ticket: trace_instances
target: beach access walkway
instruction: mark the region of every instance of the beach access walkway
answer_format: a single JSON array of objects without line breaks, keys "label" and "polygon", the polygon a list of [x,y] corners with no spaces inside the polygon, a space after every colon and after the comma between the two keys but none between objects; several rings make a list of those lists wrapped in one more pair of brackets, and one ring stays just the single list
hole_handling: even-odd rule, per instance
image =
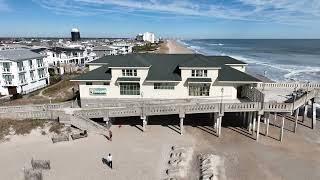
[{"label": "beach access walkway", "polygon": [[[5,118],[28,119],[58,119],[62,123],[90,131],[95,131],[101,133],[107,129],[100,124],[93,121],[92,119],[103,119],[103,122],[109,123],[113,121],[117,118],[132,117],[139,117],[141,120],[142,131],[145,131],[148,124],[148,118],[152,116],[171,115],[178,115],[180,120],[180,134],[184,133],[184,120],[188,114],[209,114],[213,122],[213,126],[217,137],[221,137],[221,125],[225,114],[232,114],[236,116],[241,117],[243,126],[259,141],[260,129],[260,124],[262,120],[267,126],[265,134],[268,134],[268,130],[271,113],[275,117],[282,116],[282,121],[280,131],[279,140],[282,141],[285,121],[287,116],[295,116],[295,125],[294,132],[296,132],[300,108],[304,109],[302,116],[306,117],[310,105],[312,108],[312,128],[314,128],[317,120],[316,113],[316,103],[319,102],[320,92],[320,84],[314,84],[272,83],[265,83],[253,88],[245,88],[242,93],[247,101],[233,102],[224,102],[221,98],[221,102],[206,100],[146,100],[142,101],[138,99],[132,100],[117,100],[102,104],[96,107],[79,107],[75,106],[75,102],[70,102],[62,104],[51,104],[31,106],[9,107],[0,107],[0,116]],[[306,92],[303,95],[290,101],[280,102],[270,100],[266,101],[266,96],[263,92],[269,91],[275,93],[280,90],[286,90],[291,93],[293,89],[300,89]]]}]

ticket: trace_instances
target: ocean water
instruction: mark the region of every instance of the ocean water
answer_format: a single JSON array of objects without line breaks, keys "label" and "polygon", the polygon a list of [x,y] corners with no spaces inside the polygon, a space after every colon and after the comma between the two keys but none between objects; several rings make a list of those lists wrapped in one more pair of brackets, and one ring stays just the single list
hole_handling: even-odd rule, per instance
[{"label": "ocean water", "polygon": [[246,40],[243,39],[239,40],[208,39],[204,40],[180,40],[179,42],[189,48],[206,55],[227,55],[248,63],[247,71],[257,74],[264,75],[272,80],[279,82],[290,82],[294,81],[305,82],[309,81],[312,82],[320,82],[320,40],[252,40],[254,39]]}]

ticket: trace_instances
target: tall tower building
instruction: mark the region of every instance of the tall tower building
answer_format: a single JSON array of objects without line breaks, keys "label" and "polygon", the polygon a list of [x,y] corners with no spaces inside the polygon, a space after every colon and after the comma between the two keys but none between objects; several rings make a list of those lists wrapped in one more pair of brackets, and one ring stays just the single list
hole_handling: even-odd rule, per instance
[{"label": "tall tower building", "polygon": [[74,27],[71,31],[71,37],[72,41],[80,41],[80,33],[79,29],[75,28]]}]

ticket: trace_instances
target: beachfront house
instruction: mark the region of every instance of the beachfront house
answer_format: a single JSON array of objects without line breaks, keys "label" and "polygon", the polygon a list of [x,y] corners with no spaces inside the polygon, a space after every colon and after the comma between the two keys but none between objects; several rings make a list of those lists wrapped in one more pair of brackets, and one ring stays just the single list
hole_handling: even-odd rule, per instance
[{"label": "beachfront house", "polygon": [[14,95],[19,93],[22,94],[26,94],[28,93],[44,87],[49,84],[49,80],[48,65],[46,61],[43,60],[45,56],[26,49],[13,49],[11,50],[6,50],[0,51],[0,95]]},{"label": "beachfront house", "polygon": [[48,61],[49,65],[56,66],[60,64],[68,64],[83,65],[95,59],[96,55],[93,53],[91,49],[86,48],[60,47],[55,47],[48,49],[46,52],[46,56],[45,60]]},{"label": "beachfront house", "polygon": [[201,99],[220,102],[222,100],[225,102],[239,102],[242,95],[243,87],[254,86],[261,81],[245,72],[247,64],[233,58],[226,56],[206,56],[198,54],[130,54],[118,56],[106,56],[89,63],[89,72],[71,80],[79,83],[80,97],[82,106],[99,102],[107,102],[113,99],[149,100],[158,99]]}]

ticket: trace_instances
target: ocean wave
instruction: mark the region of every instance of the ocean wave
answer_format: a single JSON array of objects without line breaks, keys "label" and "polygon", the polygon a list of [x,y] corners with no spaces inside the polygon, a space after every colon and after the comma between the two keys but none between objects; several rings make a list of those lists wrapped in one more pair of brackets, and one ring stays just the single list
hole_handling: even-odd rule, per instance
[{"label": "ocean wave", "polygon": [[224,46],[224,44],[220,43],[213,43],[208,45],[215,46]]},{"label": "ocean wave", "polygon": [[198,50],[203,49],[199,46],[190,46],[188,47],[194,50]]},{"label": "ocean wave", "polygon": [[180,40],[175,41],[185,46],[189,46],[189,44],[184,41]]},{"label": "ocean wave", "polygon": [[[188,48],[192,49],[198,53],[206,55],[214,55],[229,56],[247,63],[248,65],[248,70],[249,70],[255,73],[262,74],[266,71],[266,76],[271,79],[275,81],[286,81],[288,82],[294,80],[302,82],[309,81],[315,82],[320,80],[320,66],[312,66],[312,64],[308,66],[305,64],[295,64],[295,60],[290,64],[285,64],[280,62],[289,62],[287,61],[279,61],[277,64],[277,59],[272,58],[278,54],[268,53],[264,55],[266,56],[255,55],[255,53],[249,54],[245,51],[243,52],[247,54],[241,54],[241,52],[237,52],[238,50],[234,50],[226,49],[231,52],[225,52],[225,50],[221,51],[218,47],[220,43],[203,43],[203,45],[195,43],[193,41],[188,44]],[[278,58],[287,58],[282,56]],[[290,59],[293,57],[286,57]],[[216,46],[217,48],[212,47]]]},{"label": "ocean wave", "polygon": [[[267,71],[269,71],[273,74],[266,74],[267,77],[273,79],[271,80],[280,81],[288,81],[288,82],[293,80],[302,82],[306,80],[317,82],[319,77],[320,71],[320,67],[305,66],[297,65],[289,65],[270,63],[266,62],[262,62],[253,58],[247,58],[242,56],[236,55],[228,55],[231,57],[245,62],[252,66],[253,65],[260,66],[259,70],[260,69],[264,70],[259,72],[263,73],[263,71],[269,72]],[[254,71],[258,71],[257,69]]]}]

